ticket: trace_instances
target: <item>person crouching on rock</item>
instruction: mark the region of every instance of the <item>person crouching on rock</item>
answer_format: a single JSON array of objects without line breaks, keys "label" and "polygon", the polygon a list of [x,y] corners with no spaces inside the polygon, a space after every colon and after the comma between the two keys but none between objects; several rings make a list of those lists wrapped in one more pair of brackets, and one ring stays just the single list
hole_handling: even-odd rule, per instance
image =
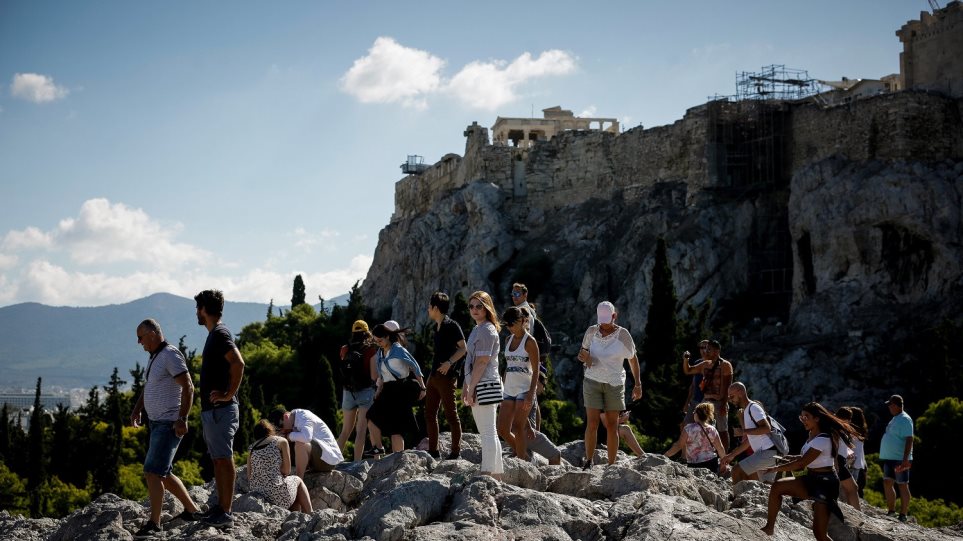
[{"label": "person crouching on rock", "polygon": [[412,409],[417,401],[424,399],[427,392],[421,369],[417,362],[401,343],[401,337],[404,331],[392,320],[374,327],[372,333],[379,349],[376,355],[377,378],[374,403],[368,412],[369,428],[373,441],[381,443],[383,435],[390,435],[392,452],[400,452],[405,449],[404,434],[417,432],[418,426]]},{"label": "person crouching on rock", "polygon": [[309,513],[313,511],[310,495],[302,478],[291,474],[291,460],[288,442],[283,438],[275,435],[275,427],[268,421],[262,418],[252,431],[256,442],[251,446],[247,469],[250,491],[262,494],[271,503],[295,511]]},{"label": "person crouching on rock", "polygon": [[333,470],[337,464],[341,463],[344,459],[337,441],[327,424],[319,417],[309,410],[305,409],[294,409],[288,412],[283,408],[279,407],[270,412],[268,420],[274,427],[294,445],[295,464],[297,476],[303,479],[309,465],[312,471],[323,472],[328,472]]},{"label": "person crouching on rock", "polygon": [[468,300],[469,312],[476,325],[469,335],[465,365],[465,375],[462,400],[465,405],[471,408],[474,421],[478,430],[482,447],[482,455],[480,473],[500,480],[504,471],[501,446],[496,429],[496,412],[498,404],[502,401],[503,391],[501,380],[498,373],[498,356],[500,348],[498,333],[500,329],[493,303],[489,294],[483,291],[475,291]]},{"label": "person crouching on rock", "polygon": [[620,412],[625,410],[625,372],[622,361],[628,359],[634,379],[632,401],[641,400],[642,392],[639,363],[634,342],[628,330],[615,324],[617,313],[613,303],[604,300],[597,307],[597,325],[590,326],[584,335],[578,358],[585,366],[583,385],[583,401],[586,409],[585,454],[582,464],[583,470],[591,466],[595,450],[600,413],[604,412],[603,420],[607,433],[608,464],[614,464],[617,457],[619,438],[618,428]]},{"label": "person crouching on rock", "polygon": [[840,486],[839,479],[834,468],[837,454],[836,442],[840,440],[850,446],[857,435],[850,425],[831,413],[819,403],[811,402],[803,406],[799,419],[808,433],[807,442],[803,445],[800,456],[792,457],[791,461],[767,468],[766,473],[807,469],[807,473],[801,477],[778,479],[770,488],[766,523],[762,530],[768,535],[773,535],[775,523],[783,496],[813,500],[813,520],[812,529],[816,539],[822,541],[831,539],[827,532],[830,511],[841,520],[845,519],[836,501],[839,495]]},{"label": "person crouching on rock", "polygon": [[503,398],[498,416],[498,435],[514,448],[516,458],[523,460],[529,460],[527,448],[528,417],[535,400],[539,359],[539,350],[534,338],[527,332],[529,317],[520,307],[512,306],[504,311],[501,322],[511,331],[505,342],[505,353],[506,365]]}]

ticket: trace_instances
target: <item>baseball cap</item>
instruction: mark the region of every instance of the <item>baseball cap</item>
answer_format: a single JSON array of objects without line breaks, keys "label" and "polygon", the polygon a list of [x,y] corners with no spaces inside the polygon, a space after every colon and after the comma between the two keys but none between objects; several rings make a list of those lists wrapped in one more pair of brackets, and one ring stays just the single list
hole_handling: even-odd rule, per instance
[{"label": "baseball cap", "polygon": [[364,320],[358,320],[353,323],[351,330],[353,332],[369,332],[369,326]]},{"label": "baseball cap", "polygon": [[890,397],[885,403],[887,405],[893,404],[899,407],[903,407],[903,399],[901,395],[895,394]]},{"label": "baseball cap", "polygon": [[605,324],[612,323],[613,317],[616,312],[614,305],[608,301],[603,301],[597,305],[597,320],[599,324]]},{"label": "baseball cap", "polygon": [[396,332],[400,329],[400,325],[394,320],[388,320],[383,324],[386,329],[392,332]]}]

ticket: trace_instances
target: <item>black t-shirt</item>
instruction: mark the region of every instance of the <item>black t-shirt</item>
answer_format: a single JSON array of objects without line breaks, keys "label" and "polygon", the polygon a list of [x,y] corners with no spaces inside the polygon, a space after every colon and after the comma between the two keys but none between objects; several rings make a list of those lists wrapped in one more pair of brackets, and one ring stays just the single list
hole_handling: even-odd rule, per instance
[{"label": "black t-shirt", "polygon": [[461,327],[453,320],[446,315],[437,330],[434,336],[434,360],[433,371],[438,369],[441,365],[449,360],[458,348],[458,342],[465,339]]},{"label": "black t-shirt", "polygon": [[215,390],[225,392],[229,390],[230,384],[230,365],[225,356],[236,348],[232,335],[226,326],[222,323],[218,323],[208,336],[202,354],[202,363],[200,377],[201,406],[203,411],[237,402],[237,396],[233,397],[231,402],[223,402],[215,405],[210,402],[210,393]]}]

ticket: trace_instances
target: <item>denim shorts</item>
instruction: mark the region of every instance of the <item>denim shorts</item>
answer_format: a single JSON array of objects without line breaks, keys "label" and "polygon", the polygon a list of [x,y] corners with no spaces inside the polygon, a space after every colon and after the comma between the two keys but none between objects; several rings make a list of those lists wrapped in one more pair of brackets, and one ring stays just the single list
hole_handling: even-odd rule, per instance
[{"label": "denim shorts", "polygon": [[367,409],[374,403],[375,387],[369,387],[369,388],[353,391],[346,389],[343,390],[343,396],[341,406],[341,410],[348,411],[361,408]]},{"label": "denim shorts", "polygon": [[203,435],[209,453],[212,459],[233,459],[233,439],[239,425],[239,408],[237,402],[230,405],[219,407],[201,412]]},{"label": "denim shorts", "polygon": [[173,460],[182,437],[176,435],[173,425],[174,421],[149,421],[149,445],[144,464],[145,473],[155,474],[161,477],[166,477],[171,474]]},{"label": "denim shorts", "polygon": [[906,470],[902,472],[896,472],[896,468],[902,464],[902,460],[882,460],[883,472],[883,478],[886,479],[895,480],[896,484],[905,484],[909,483],[910,477],[910,470]]},{"label": "denim shorts", "polygon": [[526,398],[528,394],[528,391],[524,391],[516,396],[513,396],[507,393],[503,393],[502,398],[503,396],[503,401],[510,401],[508,400],[514,401],[523,402]]}]

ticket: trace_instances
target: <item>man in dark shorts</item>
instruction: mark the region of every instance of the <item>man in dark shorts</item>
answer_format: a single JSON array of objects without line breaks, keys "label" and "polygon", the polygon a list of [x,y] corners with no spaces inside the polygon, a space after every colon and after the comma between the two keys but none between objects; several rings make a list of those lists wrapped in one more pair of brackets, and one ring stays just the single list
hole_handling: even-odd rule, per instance
[{"label": "man in dark shorts", "polygon": [[443,406],[446,419],[451,431],[451,449],[447,459],[457,459],[460,453],[461,426],[455,401],[455,390],[459,383],[457,367],[468,351],[461,327],[447,315],[450,305],[449,296],[442,292],[436,292],[430,297],[428,311],[429,318],[435,323],[434,346],[434,359],[431,372],[426,383],[425,417],[429,446],[428,453],[434,457],[439,459],[438,442],[439,427],[438,420],[439,406]]},{"label": "man in dark shorts", "polygon": [[904,411],[903,398],[899,395],[892,395],[885,403],[892,417],[887,426],[881,441],[879,457],[882,462],[884,490],[889,517],[896,514],[895,506],[897,494],[894,485],[898,488],[900,501],[900,509],[898,515],[899,521],[906,521],[911,494],[909,487],[910,473],[913,457],[912,453],[914,429],[913,419]]},{"label": "man in dark shorts", "polygon": [[224,302],[223,292],[217,290],[205,290],[195,296],[198,324],[206,327],[210,331],[203,350],[200,382],[203,436],[214,465],[215,482],[219,504],[211,507],[202,519],[205,523],[216,526],[230,526],[233,522],[231,511],[235,481],[235,470],[233,458],[233,439],[239,424],[239,410],[237,394],[243,376],[244,361],[233,340],[232,334],[221,321]]},{"label": "man in dark shorts", "polygon": [[131,413],[130,422],[133,427],[141,426],[143,412],[148,414],[149,445],[144,464],[144,472],[149,492],[150,518],[135,535],[135,539],[150,537],[163,530],[160,523],[165,488],[184,505],[184,511],[175,518],[187,521],[196,521],[199,510],[180,479],[172,473],[172,463],[179,444],[188,430],[188,414],[192,406],[194,387],[185,358],[179,350],[166,342],[159,324],[154,319],[146,319],[136,327],[137,341],[150,356],[143,389]]}]

